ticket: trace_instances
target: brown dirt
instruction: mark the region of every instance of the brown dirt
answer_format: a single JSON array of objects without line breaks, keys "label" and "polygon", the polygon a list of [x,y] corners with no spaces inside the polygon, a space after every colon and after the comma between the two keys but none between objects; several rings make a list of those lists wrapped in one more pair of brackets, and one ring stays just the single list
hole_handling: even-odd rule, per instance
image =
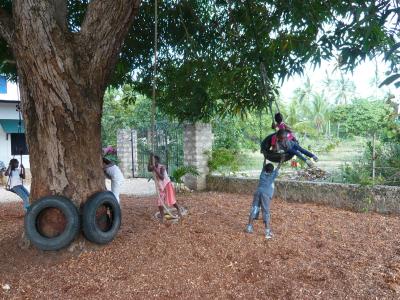
[{"label": "brown dirt", "polygon": [[275,236],[271,241],[264,240],[261,220],[256,223],[254,235],[243,233],[252,196],[215,193],[199,193],[187,195],[179,195],[178,199],[190,212],[183,223],[169,226],[159,226],[152,217],[157,210],[151,198],[122,198],[123,222],[119,234],[111,244],[77,253],[70,253],[66,251],[45,253],[35,249],[21,250],[18,246],[23,224],[21,203],[4,204],[0,206],[0,285],[10,284],[11,288],[7,291],[0,288],[0,298],[13,299],[28,298],[55,299],[106,298],[137,299],[171,298],[188,299],[225,299],[236,298],[257,299],[274,298],[297,299],[329,299],[358,298],[400,299],[400,221],[398,217],[373,214],[362,214],[309,204],[297,204],[274,200],[272,206],[272,224]]}]

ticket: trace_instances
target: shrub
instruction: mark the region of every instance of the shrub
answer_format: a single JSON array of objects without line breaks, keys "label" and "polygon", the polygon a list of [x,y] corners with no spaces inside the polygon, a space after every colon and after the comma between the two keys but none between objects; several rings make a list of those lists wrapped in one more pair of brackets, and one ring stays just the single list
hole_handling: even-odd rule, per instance
[{"label": "shrub", "polygon": [[208,156],[209,160],[208,161],[208,165],[210,172],[220,172],[221,174],[230,173],[236,173],[239,169],[239,163],[238,152],[234,150],[223,148],[212,149],[212,152],[205,152]]}]

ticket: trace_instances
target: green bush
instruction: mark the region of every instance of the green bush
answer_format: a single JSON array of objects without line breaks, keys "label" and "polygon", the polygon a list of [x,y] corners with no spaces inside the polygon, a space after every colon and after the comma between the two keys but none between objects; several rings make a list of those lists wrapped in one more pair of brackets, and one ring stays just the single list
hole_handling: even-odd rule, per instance
[{"label": "green bush", "polygon": [[375,149],[376,155],[375,165],[377,170],[375,172],[376,176],[374,181],[372,177],[372,143],[370,140],[366,146],[363,157],[359,160],[350,164],[345,164],[341,169],[342,177],[344,182],[366,185],[375,184],[400,185],[400,145],[396,143],[386,143],[377,142]]},{"label": "green bush", "polygon": [[176,183],[178,184],[182,184],[183,182],[183,178],[184,176],[189,174],[195,176],[199,176],[199,174],[198,169],[194,166],[183,166],[176,168],[172,173],[171,180]]},{"label": "green bush", "polygon": [[219,172],[223,174],[230,173],[236,173],[239,169],[239,153],[234,150],[223,148],[213,149],[211,152],[205,152],[208,156],[208,165],[210,172]]}]

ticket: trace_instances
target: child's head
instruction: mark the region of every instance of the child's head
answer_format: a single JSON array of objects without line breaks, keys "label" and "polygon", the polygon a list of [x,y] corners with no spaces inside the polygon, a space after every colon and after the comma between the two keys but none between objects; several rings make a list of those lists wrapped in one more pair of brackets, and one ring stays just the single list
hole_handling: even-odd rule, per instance
[{"label": "child's head", "polygon": [[277,124],[279,124],[283,121],[283,117],[281,113],[277,112],[279,113],[276,113],[274,118]]},{"label": "child's head", "polygon": [[287,132],[283,129],[279,129],[277,133],[276,132],[276,137],[278,141],[282,141],[286,139],[287,135]]},{"label": "child's head", "polygon": [[105,157],[103,157],[102,160],[103,160],[103,164],[107,165],[112,163],[110,160]]},{"label": "child's head", "polygon": [[266,173],[272,173],[274,169],[274,168],[273,164],[269,163],[265,165],[263,169]]},{"label": "child's head", "polygon": [[160,162],[160,157],[156,155],[154,155],[154,160],[155,164],[159,164]]},{"label": "child's head", "polygon": [[19,165],[19,161],[16,159],[11,159],[9,165],[10,165],[12,170],[13,170],[17,169]]}]

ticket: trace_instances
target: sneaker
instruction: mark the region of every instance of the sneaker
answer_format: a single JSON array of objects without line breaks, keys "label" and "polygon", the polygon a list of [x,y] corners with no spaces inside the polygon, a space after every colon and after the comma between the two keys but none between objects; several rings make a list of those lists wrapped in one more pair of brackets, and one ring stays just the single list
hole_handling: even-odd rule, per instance
[{"label": "sneaker", "polygon": [[310,160],[306,160],[306,162],[307,166],[311,168],[315,166],[313,162]]},{"label": "sneaker", "polygon": [[270,229],[266,229],[265,232],[265,238],[268,239],[272,239],[273,235],[272,231]]},{"label": "sneaker", "polygon": [[253,233],[253,225],[249,224],[246,226],[246,230],[244,230],[248,233]]},{"label": "sneaker", "polygon": [[314,162],[318,162],[318,160],[319,160],[317,156],[314,156],[313,158]]}]

